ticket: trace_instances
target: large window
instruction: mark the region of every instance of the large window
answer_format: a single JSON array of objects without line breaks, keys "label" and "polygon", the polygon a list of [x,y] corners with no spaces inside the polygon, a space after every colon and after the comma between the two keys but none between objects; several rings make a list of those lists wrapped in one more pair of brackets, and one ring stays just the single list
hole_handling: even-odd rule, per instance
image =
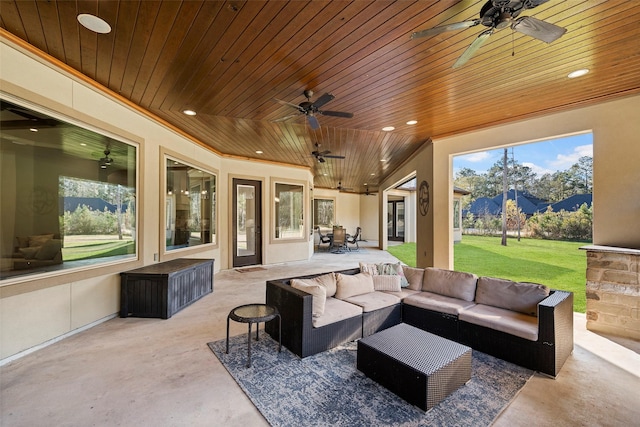
[{"label": "large window", "polygon": [[165,210],[165,242],[167,251],[206,244],[217,244],[216,219],[216,197],[217,183],[215,174],[170,157],[166,157],[166,187]]},{"label": "large window", "polygon": [[314,198],[313,205],[314,227],[328,228],[332,227],[335,221],[335,199],[330,199]]},{"label": "large window", "polygon": [[275,183],[275,235],[276,239],[299,239],[304,238],[304,189],[303,185],[279,183]]},{"label": "large window", "polygon": [[0,115],[0,279],[4,280],[30,274],[57,271],[136,257],[136,179],[137,148],[133,145],[2,99]]}]

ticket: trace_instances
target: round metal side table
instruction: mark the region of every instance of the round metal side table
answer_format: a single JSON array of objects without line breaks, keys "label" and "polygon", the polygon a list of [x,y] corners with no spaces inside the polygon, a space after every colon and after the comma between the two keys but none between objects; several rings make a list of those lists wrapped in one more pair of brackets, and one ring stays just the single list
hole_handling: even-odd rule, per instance
[{"label": "round metal side table", "polygon": [[259,340],[259,323],[268,321],[278,318],[278,328],[279,332],[278,337],[279,344],[277,352],[281,352],[281,317],[277,308],[264,304],[248,304],[234,308],[229,314],[227,318],[226,349],[226,353],[229,354],[229,331],[230,319],[242,323],[248,323],[248,332],[247,336],[248,346],[248,358],[247,367],[251,367],[251,340],[252,324],[256,323],[256,341]]}]

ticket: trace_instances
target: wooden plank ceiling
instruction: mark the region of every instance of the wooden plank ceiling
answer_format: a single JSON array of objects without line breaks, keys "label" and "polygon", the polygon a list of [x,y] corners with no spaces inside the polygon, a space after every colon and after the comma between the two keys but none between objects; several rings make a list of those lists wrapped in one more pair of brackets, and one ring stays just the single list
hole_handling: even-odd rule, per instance
[{"label": "wooden plank ceiling", "polygon": [[[485,1],[223,1],[1,1],[1,27],[224,154],[308,166],[314,171],[316,187],[335,188],[339,181],[356,192],[375,191],[379,182],[430,139],[640,92],[640,1],[552,0],[522,13],[568,29],[566,33],[551,45],[509,29],[496,31],[465,66],[452,70],[453,63],[484,29],[483,25],[413,40],[410,33],[439,25],[477,18]],[[303,114],[289,120],[273,122],[296,112],[276,99],[296,104],[306,101],[303,90],[313,90],[312,101],[328,91],[336,96],[323,109],[353,113],[353,118],[316,115],[321,129],[312,130]],[[113,30],[107,34],[96,34],[79,25],[76,16],[80,13],[95,14],[110,24]],[[333,155],[346,156],[320,163],[310,154],[316,142]],[[569,80],[566,74],[582,67],[592,71],[581,79]],[[181,113],[186,107],[198,112],[194,118]],[[384,126],[395,126],[395,131],[382,132]]]}]

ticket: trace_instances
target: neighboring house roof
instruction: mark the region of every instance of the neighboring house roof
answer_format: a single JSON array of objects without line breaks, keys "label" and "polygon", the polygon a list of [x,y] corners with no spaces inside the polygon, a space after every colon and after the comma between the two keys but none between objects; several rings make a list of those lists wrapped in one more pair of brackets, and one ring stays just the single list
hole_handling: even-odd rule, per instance
[{"label": "neighboring house roof", "polygon": [[[90,209],[96,211],[105,211],[105,209],[111,213],[115,213],[117,209],[116,205],[109,203],[100,198],[82,197],[61,197],[62,201],[61,205],[63,205],[64,211],[74,212],[78,207],[85,205]],[[126,207],[124,203],[121,208],[121,209],[125,211]]]},{"label": "neighboring house roof", "polygon": [[[551,204],[550,205],[554,212],[558,212],[562,210],[569,211],[576,211],[581,206],[586,203],[588,206],[592,206],[592,194],[578,194],[569,197],[561,201]],[[539,207],[539,211],[542,212],[546,211],[547,206]]]},{"label": "neighboring house roof", "polygon": [[468,211],[472,213],[474,216],[487,215],[485,214],[497,215],[501,213],[501,205],[497,204],[492,198],[482,197],[475,200],[469,207]]},{"label": "neighboring house roof", "polygon": [[[548,206],[551,206],[554,212],[559,212],[560,210],[571,211],[577,210],[581,205],[585,203],[590,206],[592,203],[592,194],[582,194],[571,196],[561,201],[552,204],[541,200],[525,192],[518,192],[518,206],[522,212],[529,216],[537,212],[545,212]],[[463,214],[463,215],[470,211],[475,217],[486,214],[499,215],[502,211],[502,203],[503,195],[500,194],[492,198],[482,197],[475,200]],[[513,189],[508,191],[507,200],[515,200],[515,192]]]}]

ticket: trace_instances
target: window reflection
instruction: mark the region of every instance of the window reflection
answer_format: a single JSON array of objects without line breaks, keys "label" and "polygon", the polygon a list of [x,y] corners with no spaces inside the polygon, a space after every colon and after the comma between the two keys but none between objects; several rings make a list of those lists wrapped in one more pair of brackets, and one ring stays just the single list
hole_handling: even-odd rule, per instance
[{"label": "window reflection", "polygon": [[104,135],[57,119],[25,107],[2,100],[0,114],[0,278],[5,279],[28,274],[54,271],[96,264],[122,258],[134,258],[136,251],[136,147]]},{"label": "window reflection", "polygon": [[169,250],[211,243],[216,243],[216,176],[210,173],[183,163],[174,159],[166,158],[166,186],[167,190],[165,219],[165,235],[166,249]]}]

